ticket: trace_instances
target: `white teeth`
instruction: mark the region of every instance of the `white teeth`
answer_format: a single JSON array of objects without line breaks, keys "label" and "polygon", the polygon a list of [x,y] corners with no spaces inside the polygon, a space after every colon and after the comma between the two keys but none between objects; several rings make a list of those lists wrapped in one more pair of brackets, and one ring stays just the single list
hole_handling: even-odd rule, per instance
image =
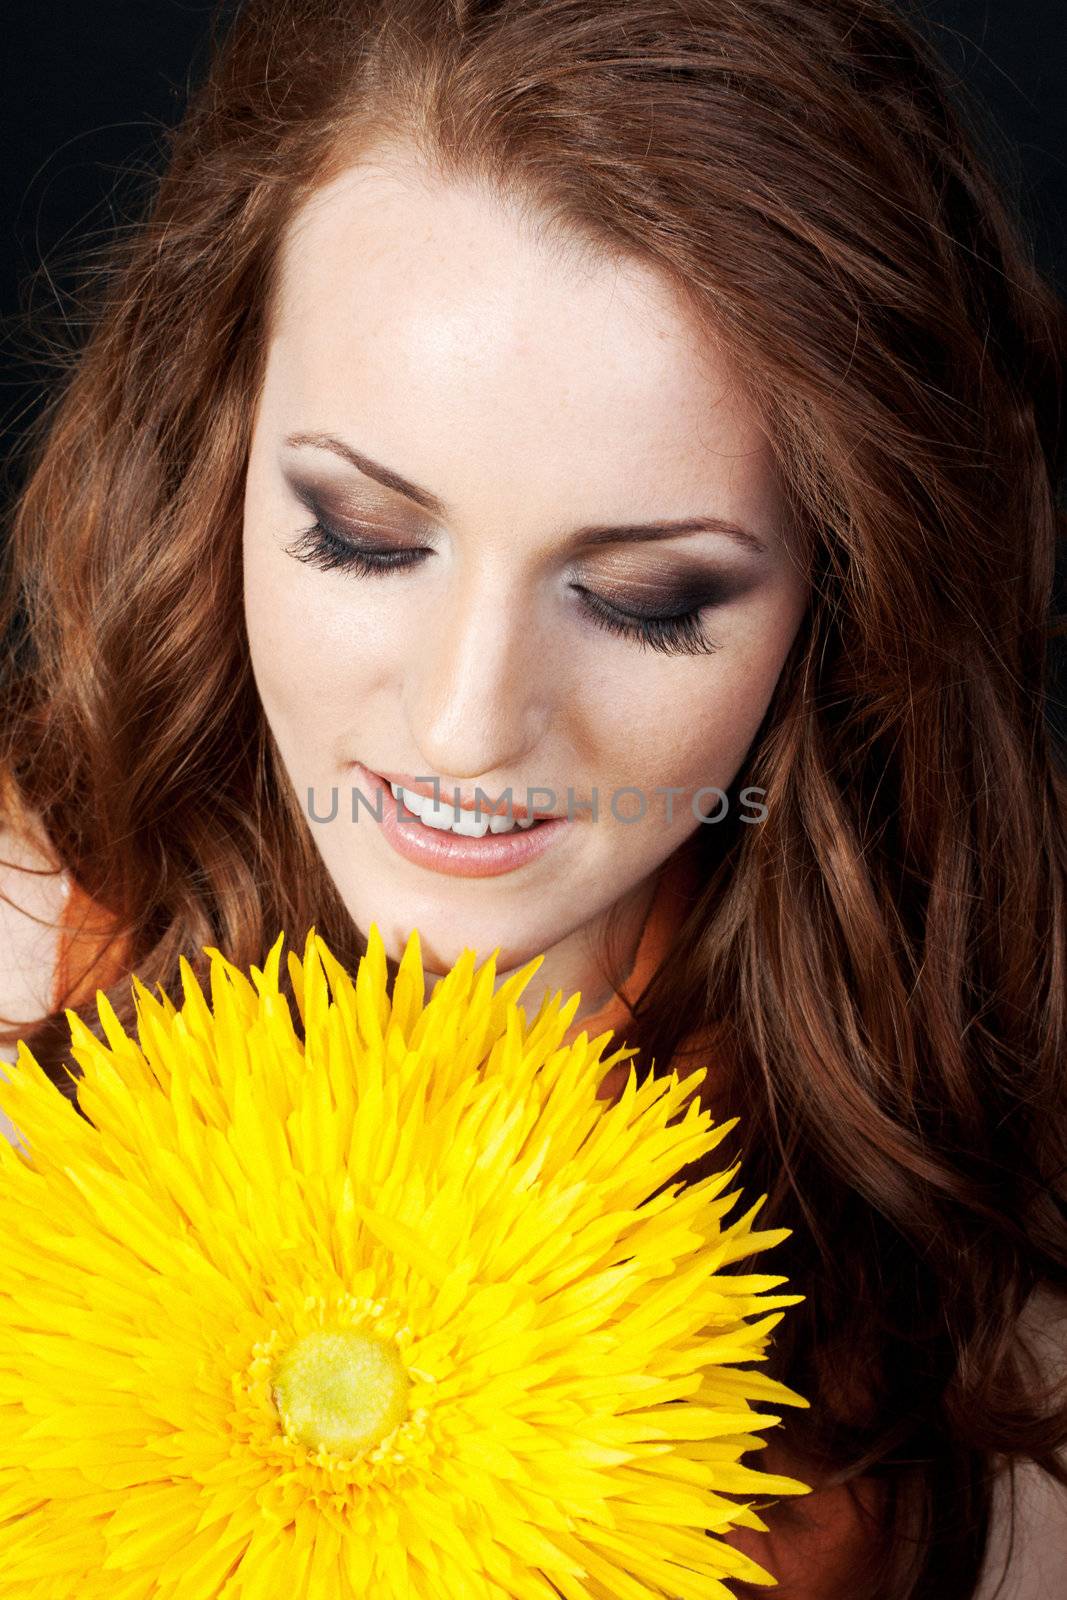
[{"label": "white teeth", "polygon": [[446,803],[436,801],[431,798],[420,797],[419,814],[424,824],[442,830],[448,830],[457,819],[455,808]]},{"label": "white teeth", "polygon": [[489,817],[483,810],[480,816],[473,810],[461,811],[459,816],[451,823],[452,831],[461,836],[477,838],[483,837],[489,830]]},{"label": "white teeth", "polygon": [[433,799],[405,789],[400,785],[390,782],[390,788],[395,798],[410,812],[415,812],[424,824],[441,831],[450,831],[460,836],[479,838],[484,837],[486,833],[501,834],[512,831],[517,827],[527,829],[533,825],[534,818],[510,819],[507,814],[489,815],[484,809],[479,816],[475,809],[457,809],[450,803]]}]

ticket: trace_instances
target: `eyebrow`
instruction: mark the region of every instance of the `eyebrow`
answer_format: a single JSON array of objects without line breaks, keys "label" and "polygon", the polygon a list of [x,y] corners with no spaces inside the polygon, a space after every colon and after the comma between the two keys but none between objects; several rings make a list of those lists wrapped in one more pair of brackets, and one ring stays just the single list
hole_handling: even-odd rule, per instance
[{"label": "eyebrow", "polygon": [[[683,519],[635,524],[614,525],[594,524],[575,529],[572,539],[575,544],[601,544],[650,541],[699,532],[719,534],[760,555],[768,554],[768,544],[747,528],[721,517],[703,515]],[[288,435],[284,442],[293,448],[309,447],[326,450],[336,455],[379,484],[408,498],[438,520],[449,520],[449,508],[434,494],[407,480],[391,469],[372,460],[349,444],[330,434],[315,432],[297,432]]]}]

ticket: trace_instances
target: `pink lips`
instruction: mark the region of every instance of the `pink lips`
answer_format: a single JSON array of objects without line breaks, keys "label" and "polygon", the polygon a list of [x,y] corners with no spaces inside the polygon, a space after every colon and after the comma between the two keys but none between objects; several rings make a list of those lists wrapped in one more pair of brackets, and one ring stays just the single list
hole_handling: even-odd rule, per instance
[{"label": "pink lips", "polygon": [[514,871],[547,852],[571,824],[565,816],[536,823],[533,827],[504,834],[488,833],[479,840],[426,826],[406,805],[402,811],[386,780],[357,762],[350,763],[354,781],[368,804],[360,809],[361,819],[376,820],[378,790],[383,794],[381,831],[398,854],[415,863],[446,874],[468,877],[490,877]]}]

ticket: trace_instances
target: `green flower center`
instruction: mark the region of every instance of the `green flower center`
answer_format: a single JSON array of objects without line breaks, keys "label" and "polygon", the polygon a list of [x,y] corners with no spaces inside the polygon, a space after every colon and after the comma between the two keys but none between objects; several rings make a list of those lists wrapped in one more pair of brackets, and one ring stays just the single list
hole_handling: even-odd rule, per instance
[{"label": "green flower center", "polygon": [[313,1449],[323,1449],[347,1457],[375,1444],[392,1431],[406,1413],[410,1378],[394,1344],[355,1330],[335,1331],[316,1330],[299,1338],[281,1360],[275,1374],[271,1396],[288,1435]]}]

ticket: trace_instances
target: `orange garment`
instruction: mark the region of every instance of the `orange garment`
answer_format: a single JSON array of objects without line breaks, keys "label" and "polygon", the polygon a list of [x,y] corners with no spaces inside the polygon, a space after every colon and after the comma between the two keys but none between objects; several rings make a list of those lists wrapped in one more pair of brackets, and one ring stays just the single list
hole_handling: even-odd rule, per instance
[{"label": "orange garment", "polygon": [[77,1007],[93,999],[98,988],[107,989],[129,971],[128,954],[123,942],[112,937],[113,918],[71,878],[60,925],[52,1004],[54,1009],[64,1006]]},{"label": "orange garment", "polygon": [[[758,1509],[769,1531],[739,1528],[722,1537],[776,1577],[779,1586],[751,1591],[775,1596],[775,1600],[858,1600],[853,1588],[845,1586],[849,1565],[867,1540],[863,1521],[846,1489],[829,1486],[802,1497],[789,1497]],[[696,867],[687,851],[666,863],[647,914],[630,973],[621,986],[621,992],[587,1018],[579,1018],[566,1033],[568,1041],[584,1030],[590,1040],[610,1028],[616,1035],[603,1054],[623,1046],[631,1007],[667,948],[697,885]],[[73,881],[62,921],[55,1001],[61,1001],[60,986],[75,979],[75,992],[68,1005],[91,1000],[97,987],[106,988],[129,970],[118,942],[108,943],[108,917]],[[766,1447],[750,1456],[750,1464],[772,1473],[789,1475],[811,1484],[802,1465],[777,1443],[772,1428]],[[600,1087],[601,1098],[612,1098],[624,1088],[633,1056],[608,1071]],[[707,1055],[698,1054],[695,1061],[711,1069],[700,1088],[703,1097],[714,1075],[715,1045],[709,1045]],[[874,1484],[862,1479],[857,1488],[866,1505],[872,1505]]]}]

